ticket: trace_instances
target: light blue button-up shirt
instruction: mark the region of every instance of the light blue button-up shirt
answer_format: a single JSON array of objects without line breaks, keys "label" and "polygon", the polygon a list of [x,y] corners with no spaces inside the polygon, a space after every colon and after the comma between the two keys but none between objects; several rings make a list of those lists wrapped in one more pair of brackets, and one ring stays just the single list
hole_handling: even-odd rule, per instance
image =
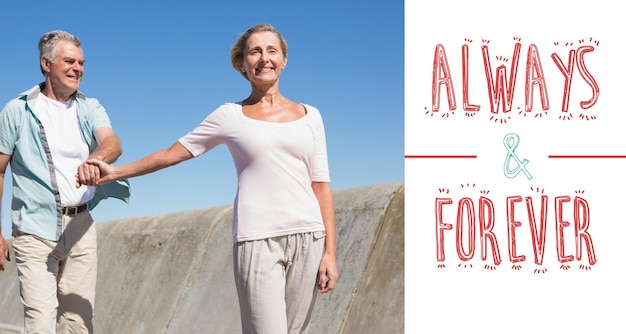
[{"label": "light blue button-up shirt", "polygon": [[[45,239],[55,241],[59,240],[62,230],[62,218],[60,198],[56,184],[51,180],[55,169],[48,162],[45,140],[42,140],[43,127],[29,106],[33,106],[36,98],[41,92],[41,85],[37,85],[8,102],[0,114],[0,152],[11,156],[10,166],[13,180],[11,214],[14,234],[19,233],[33,234]],[[94,98],[88,98],[80,92],[76,92],[76,111],[82,133],[91,154],[98,146],[94,135],[97,128],[111,125],[109,118],[103,106]],[[104,185],[97,186],[94,197],[90,202],[90,209],[94,208],[100,200],[110,197],[117,198],[128,202],[130,198],[130,184],[126,179]]]}]

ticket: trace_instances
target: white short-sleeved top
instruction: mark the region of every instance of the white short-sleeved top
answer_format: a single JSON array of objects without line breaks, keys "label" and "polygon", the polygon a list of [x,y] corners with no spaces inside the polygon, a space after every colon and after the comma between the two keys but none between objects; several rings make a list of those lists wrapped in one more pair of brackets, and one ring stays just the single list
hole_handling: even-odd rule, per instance
[{"label": "white short-sleeved top", "polygon": [[256,240],[297,233],[323,231],[324,227],[319,204],[312,190],[311,181],[330,182],[324,126],[320,112],[314,107],[305,104],[306,115],[297,120],[283,123],[255,120],[244,115],[241,103],[225,103],[210,114],[193,130],[178,141],[196,157],[205,153],[219,144],[227,145],[234,161],[238,178],[238,188],[234,203],[233,226],[233,242]]}]

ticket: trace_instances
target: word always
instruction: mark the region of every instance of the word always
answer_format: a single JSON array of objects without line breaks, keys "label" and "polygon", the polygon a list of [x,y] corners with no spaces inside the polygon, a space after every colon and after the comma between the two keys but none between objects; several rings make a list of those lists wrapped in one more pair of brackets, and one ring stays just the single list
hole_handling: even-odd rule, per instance
[{"label": "word always", "polygon": [[[482,62],[484,69],[486,87],[492,114],[507,113],[511,112],[515,90],[522,46],[517,37],[515,42],[509,72],[504,64],[492,69],[488,45],[481,46]],[[551,54],[551,58],[563,77],[561,112],[568,113],[569,108],[572,82],[577,72],[591,89],[591,97],[578,103],[582,109],[589,109],[597,103],[600,90],[594,77],[585,64],[585,56],[596,49],[591,45],[583,45],[569,51],[566,63],[556,52]],[[534,93],[537,88],[543,112],[550,109],[547,80],[538,48],[535,44],[530,44],[527,51],[524,86],[524,111],[528,113],[533,110]],[[432,77],[432,112],[437,113],[440,109],[440,98],[444,88],[450,110],[455,110],[457,106],[456,97],[452,74],[445,47],[439,43],[435,48],[434,53]],[[465,44],[461,46],[463,111],[474,113],[479,112],[482,106],[470,102],[469,85],[470,80],[469,65],[469,46]]]}]

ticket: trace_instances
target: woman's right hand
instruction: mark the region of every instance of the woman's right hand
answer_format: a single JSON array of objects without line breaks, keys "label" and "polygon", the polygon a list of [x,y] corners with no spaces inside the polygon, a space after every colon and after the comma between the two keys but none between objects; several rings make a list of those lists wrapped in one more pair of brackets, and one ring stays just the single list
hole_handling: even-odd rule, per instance
[{"label": "woman's right hand", "polygon": [[113,174],[113,166],[101,160],[97,159],[88,159],[84,164],[80,166],[77,175],[76,173],[77,188],[82,185],[95,186],[108,183],[114,181]]}]

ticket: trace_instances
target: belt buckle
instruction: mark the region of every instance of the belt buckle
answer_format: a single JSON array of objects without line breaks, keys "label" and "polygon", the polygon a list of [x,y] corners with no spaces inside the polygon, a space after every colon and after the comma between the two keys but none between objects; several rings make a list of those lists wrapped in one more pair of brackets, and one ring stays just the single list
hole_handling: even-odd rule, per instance
[{"label": "belt buckle", "polygon": [[85,210],[87,205],[88,204],[81,204],[83,205],[75,206],[70,206],[62,207],[62,214],[64,215],[73,216]]}]

